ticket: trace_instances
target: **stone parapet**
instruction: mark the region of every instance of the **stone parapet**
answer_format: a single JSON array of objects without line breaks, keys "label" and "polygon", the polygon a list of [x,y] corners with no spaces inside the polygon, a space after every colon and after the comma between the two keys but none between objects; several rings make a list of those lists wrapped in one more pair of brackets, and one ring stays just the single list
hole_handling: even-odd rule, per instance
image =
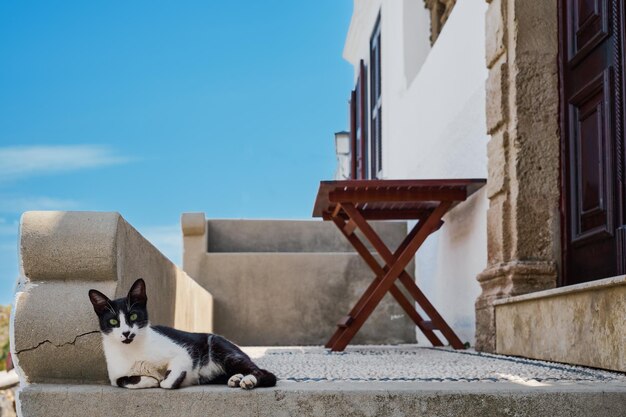
[{"label": "stone parapet", "polygon": [[132,283],[139,277],[147,282],[149,315],[152,323],[171,326],[190,331],[212,331],[212,296],[164,256],[117,213],[83,212],[27,212],[22,217],[20,227],[20,269],[11,326],[12,351],[13,357],[23,382],[90,381],[107,381],[106,369],[97,320],[87,294],[90,288],[98,289],[112,298],[125,296]]},{"label": "stone parapet", "polygon": [[[347,314],[374,278],[374,274],[331,222],[284,220],[205,220],[204,213],[184,213],[182,217],[183,239],[183,268],[214,296],[215,308],[215,331],[243,346],[320,345],[325,344],[335,330],[337,321]],[[414,343],[416,339],[415,325],[393,298],[388,293],[355,337],[353,343],[371,344],[376,343]],[[396,248],[407,234],[407,225],[403,222],[373,222],[373,227],[389,247]],[[406,270],[415,270],[412,261]]]},{"label": "stone parapet", "polygon": [[[373,273],[357,253],[205,253],[203,262],[204,268],[197,281],[215,296],[215,331],[243,346],[324,345],[336,329],[336,323],[347,314],[374,278]],[[416,343],[416,326],[389,293],[383,299],[353,339],[352,344],[383,344]],[[414,265],[412,261],[406,270],[413,270]]]}]

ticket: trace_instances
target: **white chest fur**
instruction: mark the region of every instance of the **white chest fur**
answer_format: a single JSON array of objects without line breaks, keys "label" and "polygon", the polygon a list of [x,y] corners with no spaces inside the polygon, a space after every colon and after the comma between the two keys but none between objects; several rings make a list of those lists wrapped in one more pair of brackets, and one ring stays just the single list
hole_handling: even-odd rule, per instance
[{"label": "white chest fur", "polygon": [[200,368],[193,368],[193,360],[186,349],[165,336],[149,327],[147,327],[138,332],[132,343],[128,344],[121,343],[115,334],[103,335],[103,345],[109,377],[112,385],[116,385],[117,379],[124,376],[131,376],[135,375],[150,376],[160,381],[164,379],[166,371],[174,364],[178,367],[182,366],[187,373],[188,380],[193,384],[197,384],[200,378],[211,379],[223,373],[223,367],[211,360],[204,366]]},{"label": "white chest fur", "polygon": [[191,359],[186,349],[150,328],[146,327],[139,332],[131,344],[123,344],[114,334],[103,335],[103,346],[106,359],[108,372],[111,383],[115,385],[115,381],[122,376],[143,375],[154,376],[155,373],[160,375],[163,380],[164,373],[172,362],[189,362],[191,367]]}]

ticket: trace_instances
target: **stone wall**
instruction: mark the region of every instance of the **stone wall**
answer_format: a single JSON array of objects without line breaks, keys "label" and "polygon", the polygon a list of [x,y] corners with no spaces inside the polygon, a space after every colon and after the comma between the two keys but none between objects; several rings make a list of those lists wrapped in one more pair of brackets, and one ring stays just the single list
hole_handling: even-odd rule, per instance
[{"label": "stone wall", "polygon": [[435,43],[449,16],[456,3],[456,0],[424,0],[426,8],[430,11],[431,23],[431,37],[430,35],[431,45]]},{"label": "stone wall", "polygon": [[[205,220],[204,213],[184,213],[181,219],[183,234],[183,268],[213,295],[215,312],[214,331],[240,345],[251,346],[324,345],[335,331],[337,322],[347,314],[373,280],[374,274],[332,222],[285,220]],[[390,294],[386,295],[353,339],[352,344],[383,344],[416,343],[415,324]],[[403,222],[374,222],[372,226],[389,247],[396,248],[407,235],[407,225]],[[406,270],[415,270],[412,261]]]},{"label": "stone wall", "polygon": [[486,62],[489,72],[486,88],[487,131],[491,138],[488,145],[488,197],[490,201],[488,212],[488,267],[477,277],[483,291],[476,302],[477,336],[476,345],[477,350],[494,352],[495,348],[495,320],[493,302],[499,298],[527,293],[555,287],[557,279],[557,264],[560,252],[559,177],[559,130],[558,119],[559,105],[557,59],[558,43],[557,4],[552,1],[502,0],[487,0],[489,5],[486,17]]},{"label": "stone wall", "polygon": [[98,322],[88,297],[89,288],[98,289],[111,298],[123,297],[136,279],[142,277],[147,285],[149,315],[151,323],[170,326],[189,331],[212,331],[212,296],[185,273],[174,265],[117,213],[83,212],[27,212],[22,217],[20,227],[20,274],[11,325],[11,353],[22,382],[37,382],[41,383],[67,381],[81,382],[108,381]]}]

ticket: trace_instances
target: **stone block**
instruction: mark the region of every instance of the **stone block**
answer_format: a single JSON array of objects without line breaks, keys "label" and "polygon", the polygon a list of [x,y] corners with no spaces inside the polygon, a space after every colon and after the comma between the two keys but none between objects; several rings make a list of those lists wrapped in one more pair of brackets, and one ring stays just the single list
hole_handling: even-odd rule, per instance
[{"label": "stone block", "polygon": [[509,259],[509,250],[510,246],[509,237],[504,234],[507,232],[508,205],[507,196],[503,194],[490,201],[490,205],[487,214],[487,231],[488,265],[493,265],[504,262]]},{"label": "stone block", "polygon": [[626,323],[624,316],[626,309],[626,275],[582,284],[528,294],[501,300],[495,303],[496,333],[496,347],[497,353],[594,367],[626,372],[626,351],[623,347],[626,339]]},{"label": "stone block", "polygon": [[32,211],[22,214],[20,232],[20,252],[24,274],[32,280],[78,280],[103,281],[115,279],[117,264],[115,241],[118,223],[120,217],[118,213],[39,211]]},{"label": "stone block", "polygon": [[484,308],[476,309],[476,337],[475,348],[477,351],[494,353],[496,349],[495,319],[494,307],[490,305],[486,305]]},{"label": "stone block", "polygon": [[499,59],[490,70],[486,83],[486,110],[487,130],[490,135],[506,122],[508,115],[508,68],[504,59]]},{"label": "stone block", "polygon": [[195,213],[183,213],[181,216],[181,221],[182,231],[184,236],[199,235],[204,235],[206,228],[206,221],[204,213],[200,212]]},{"label": "stone block", "polygon": [[507,166],[508,142],[508,133],[504,131],[499,131],[491,135],[491,138],[487,145],[488,165],[488,171],[487,194],[488,198],[492,199],[498,193],[505,191],[505,188],[508,184],[508,174],[506,170]]},{"label": "stone block", "polygon": [[485,46],[487,67],[491,68],[494,62],[506,51],[505,44],[506,19],[505,15],[506,11],[506,4],[501,0],[492,0],[489,4],[485,19],[486,31],[485,29],[486,42]]},{"label": "stone block", "polygon": [[556,265],[550,262],[522,261],[518,260],[494,264],[481,273],[477,278],[481,286],[482,291],[476,302],[476,318],[477,322],[476,343],[476,350],[494,352],[496,345],[496,333],[497,324],[494,318],[494,303],[501,299],[512,296],[545,290],[554,287],[556,283]]}]

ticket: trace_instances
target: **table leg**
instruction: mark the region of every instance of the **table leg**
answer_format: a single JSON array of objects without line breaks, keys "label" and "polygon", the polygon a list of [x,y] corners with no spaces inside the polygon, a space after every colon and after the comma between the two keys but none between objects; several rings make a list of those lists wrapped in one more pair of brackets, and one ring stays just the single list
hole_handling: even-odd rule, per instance
[{"label": "table leg", "polygon": [[[389,268],[376,287],[367,297],[363,303],[361,308],[353,318],[353,320],[336,340],[332,347],[332,351],[342,351],[362,326],[372,312],[382,299],[385,293],[389,291],[391,287],[413,257],[415,253],[430,233],[438,224],[441,218],[446,212],[450,206],[450,202],[442,202],[423,223],[416,225],[419,229],[405,246],[392,265],[386,258],[385,261],[389,263]],[[361,220],[369,227],[363,218],[353,205],[349,204],[342,204],[343,208],[351,219],[355,221],[363,233],[365,233]],[[374,233],[374,238],[371,242],[375,249],[380,253],[381,251],[388,250],[380,238]]]},{"label": "table leg", "polygon": [[[378,262],[359,238],[353,233],[349,233],[345,226],[346,222],[341,218],[337,216],[332,218],[333,221],[338,228],[376,275],[376,277],[349,313],[349,317],[353,317],[361,309],[363,304],[371,294],[387,271],[388,267],[381,267]],[[415,309],[412,303],[407,299],[399,288],[394,283],[389,290],[391,294],[408,315],[420,329],[434,346],[443,346],[443,344],[434,332],[426,326],[424,320]],[[344,332],[346,327],[342,326],[337,328],[330,340],[326,343],[325,347],[331,348],[339,336]]]},{"label": "table leg", "polygon": [[[464,349],[465,346],[439,313],[417,286],[409,274],[403,270],[399,276],[400,280],[415,300],[420,306],[431,320],[435,328],[441,331],[453,348],[458,349]],[[392,254],[376,233],[353,205],[343,204],[343,209],[350,218],[354,221],[365,236],[372,244],[386,263],[389,265],[395,263],[400,253],[404,250],[411,240],[413,236],[419,233],[419,222],[402,243],[396,252],[396,254]],[[434,211],[427,219],[431,219],[435,214]],[[441,222],[441,217],[438,217],[437,223]]]}]

